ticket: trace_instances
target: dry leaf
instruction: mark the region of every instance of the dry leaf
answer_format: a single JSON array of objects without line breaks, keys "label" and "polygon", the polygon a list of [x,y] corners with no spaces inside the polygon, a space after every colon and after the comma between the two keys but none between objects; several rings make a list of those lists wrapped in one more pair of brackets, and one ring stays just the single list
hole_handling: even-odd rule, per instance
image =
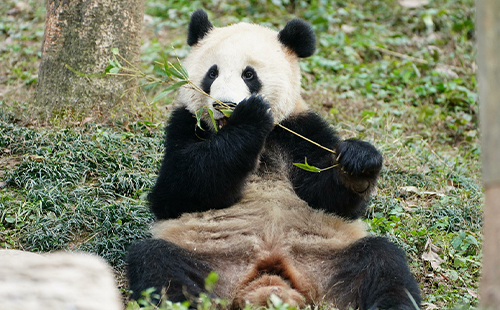
[{"label": "dry leaf", "polygon": [[422,306],[423,306],[425,310],[430,310],[439,309],[439,307],[434,304],[430,303],[423,303]]},{"label": "dry leaf", "polygon": [[430,238],[429,237],[424,248],[424,252],[421,257],[424,261],[428,261],[433,269],[436,270],[441,267],[440,266],[440,265],[444,260],[440,258],[440,257],[437,253],[441,251],[441,250],[438,246],[433,245]]},{"label": "dry leaf", "polygon": [[28,157],[32,160],[38,162],[42,162],[44,159],[44,157],[37,155],[29,155]]},{"label": "dry leaf", "polygon": [[406,187],[401,187],[401,190],[406,191],[404,192],[412,193],[416,194],[420,196],[424,196],[428,197],[437,196],[441,197],[445,195],[437,192],[425,191],[419,191],[419,189],[417,187],[413,186],[404,186]]},{"label": "dry leaf", "polygon": [[398,1],[401,6],[408,8],[415,8],[426,5],[429,3],[429,0],[400,0]]}]

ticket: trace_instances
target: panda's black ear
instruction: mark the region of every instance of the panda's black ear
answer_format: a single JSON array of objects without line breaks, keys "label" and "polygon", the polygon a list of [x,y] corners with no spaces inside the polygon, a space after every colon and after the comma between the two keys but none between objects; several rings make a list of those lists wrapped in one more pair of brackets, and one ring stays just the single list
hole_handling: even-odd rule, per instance
[{"label": "panda's black ear", "polygon": [[310,25],[306,22],[300,19],[293,19],[286,24],[284,28],[279,32],[278,37],[279,41],[287,47],[296,53],[298,57],[302,57],[302,58],[311,56],[314,52],[316,47],[316,40],[315,35]]},{"label": "panda's black ear", "polygon": [[213,27],[213,26],[208,19],[207,13],[203,9],[198,9],[192,14],[188,29],[188,36],[187,41],[188,45],[192,46],[204,37]]}]

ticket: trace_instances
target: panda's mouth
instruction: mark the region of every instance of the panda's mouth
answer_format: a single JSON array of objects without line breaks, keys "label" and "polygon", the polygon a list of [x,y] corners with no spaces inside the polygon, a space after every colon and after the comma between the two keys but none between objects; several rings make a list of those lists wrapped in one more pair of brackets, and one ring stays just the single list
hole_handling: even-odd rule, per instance
[{"label": "panda's mouth", "polygon": [[229,118],[224,116],[223,118],[216,120],[216,124],[218,129],[220,129],[226,125],[228,120],[228,119]]},{"label": "panda's mouth", "polygon": [[220,129],[226,125],[229,117],[236,106],[236,104],[232,102],[223,102],[223,104],[222,104],[218,102],[214,102],[213,104],[213,108],[222,114],[222,117],[215,120],[218,129]]}]

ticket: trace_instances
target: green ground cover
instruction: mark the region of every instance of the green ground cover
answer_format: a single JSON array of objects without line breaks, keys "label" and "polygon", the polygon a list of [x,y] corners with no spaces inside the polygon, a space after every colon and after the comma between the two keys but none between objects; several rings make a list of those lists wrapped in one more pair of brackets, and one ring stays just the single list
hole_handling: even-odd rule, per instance
[{"label": "green ground cover", "polygon": [[[190,12],[205,7],[216,27],[243,20],[264,24],[277,29],[294,17],[304,18],[312,24],[318,37],[318,49],[315,55],[302,61],[304,96],[311,107],[326,118],[346,138],[356,137],[372,142],[384,155],[385,163],[379,183],[366,216],[366,221],[373,233],[387,236],[406,251],[413,271],[420,283],[424,298],[424,309],[476,307],[481,264],[481,219],[483,195],[480,172],[480,147],[478,141],[476,67],[475,63],[474,0],[430,0],[428,4],[408,9],[395,0],[307,1],[187,1],[147,0],[142,52],[143,71],[153,73],[153,61],[161,59],[163,53],[182,58],[188,50],[185,39]],[[125,289],[123,262],[127,246],[135,240],[147,237],[152,217],[146,206],[145,197],[155,178],[162,157],[163,127],[173,95],[155,104],[150,103],[161,88],[144,88],[125,118],[103,119],[91,114],[84,120],[57,114],[47,122],[32,118],[32,104],[43,37],[44,5],[43,0],[8,0],[0,3],[0,247],[41,252],[60,250],[93,252],[103,257],[116,269],[119,288]]]}]

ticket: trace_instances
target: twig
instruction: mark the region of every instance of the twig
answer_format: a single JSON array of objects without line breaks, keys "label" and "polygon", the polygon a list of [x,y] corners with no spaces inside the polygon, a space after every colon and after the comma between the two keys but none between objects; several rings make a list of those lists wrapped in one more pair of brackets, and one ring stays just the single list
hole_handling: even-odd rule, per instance
[{"label": "twig", "polygon": [[325,150],[334,154],[336,154],[336,152],[330,149],[323,146],[318,143],[311,140],[290,129],[278,123],[276,125],[284,129],[301,138]]},{"label": "twig", "polygon": [[417,62],[423,64],[428,64],[428,62],[426,60],[418,58],[404,54],[393,51],[380,47],[373,45],[372,46],[368,46],[372,49],[377,50],[384,53],[397,57],[404,59],[413,60],[411,61]]}]

